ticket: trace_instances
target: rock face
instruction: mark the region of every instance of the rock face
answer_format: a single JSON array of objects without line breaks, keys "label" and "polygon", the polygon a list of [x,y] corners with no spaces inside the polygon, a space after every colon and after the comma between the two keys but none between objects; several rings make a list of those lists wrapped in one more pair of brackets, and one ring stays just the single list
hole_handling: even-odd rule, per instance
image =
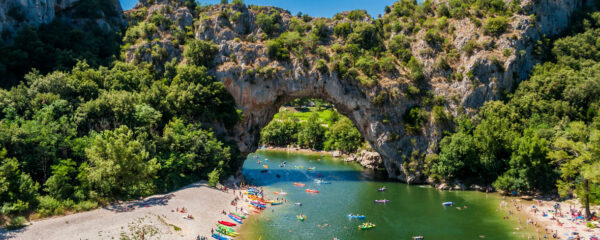
[{"label": "rock face", "polygon": [[[8,32],[8,33],[13,34],[25,25],[34,26],[49,23],[62,13],[70,11],[76,4],[88,0],[0,0],[0,33]],[[115,0],[104,0],[107,1],[111,1],[115,11],[119,14],[123,13],[119,1]]]},{"label": "rock face", "polygon": [[353,155],[345,159],[345,161],[353,161],[358,163],[364,167],[370,169],[375,169],[379,168],[383,166],[383,161],[379,153],[375,152],[371,152],[364,150],[359,153],[355,155]]},{"label": "rock face", "polygon": [[[339,75],[330,64],[328,69],[318,68],[319,59],[329,59],[319,54],[308,54],[303,58],[293,56],[287,61],[275,61],[267,57],[266,41],[259,40],[266,35],[256,22],[259,11],[279,13],[280,34],[290,28],[292,15],[285,10],[267,7],[260,10],[243,6],[215,5],[202,15],[202,20],[193,24],[195,39],[211,40],[220,47],[214,62],[217,67],[211,70],[233,96],[244,117],[229,133],[229,137],[237,142],[241,152],[247,154],[257,150],[260,132],[272,119],[282,105],[297,98],[318,98],[331,102],[339,112],[350,118],[363,136],[379,155],[390,177],[410,183],[424,182],[425,177],[421,169],[425,155],[436,152],[443,130],[448,129],[448,124],[430,115],[424,127],[418,130],[408,130],[405,116],[411,108],[422,105],[422,100],[412,98],[405,93],[411,86],[403,75],[406,71],[398,67],[395,74],[381,74],[375,86],[366,86],[356,81]],[[584,6],[585,0],[525,0],[520,2],[524,13],[511,15],[507,32],[498,36],[487,36],[470,19],[449,20],[448,25],[453,25],[452,49],[462,49],[470,39],[487,44],[471,54],[461,53],[446,69],[435,66],[439,54],[424,40],[425,30],[419,30],[410,44],[411,53],[423,64],[425,79],[431,92],[445,100],[443,104],[447,113],[456,116],[462,112],[472,115],[487,101],[499,99],[505,90],[513,89],[521,80],[525,79],[532,68],[539,60],[534,53],[535,43],[544,37],[558,34],[569,25],[569,19],[575,10]],[[169,19],[191,27],[188,11],[181,2],[171,6],[175,11],[166,15]],[[337,23],[349,20],[343,17],[339,19],[323,19],[330,34]],[[143,1],[139,8],[155,9],[162,8],[170,1],[158,1],[158,6],[152,6]],[[175,46],[168,51],[170,56],[181,59],[182,46]],[[336,43],[344,44],[338,38],[319,43],[329,48]],[[160,42],[170,42],[171,34],[160,33]],[[235,20],[226,17],[229,11],[235,11],[237,15]],[[376,157],[369,154],[365,161],[377,163]],[[452,81],[448,80],[449,72],[458,74]],[[373,23],[373,19],[366,17],[358,21]],[[138,46],[132,46],[129,52],[134,52]],[[446,2],[439,0],[438,5]]]}]

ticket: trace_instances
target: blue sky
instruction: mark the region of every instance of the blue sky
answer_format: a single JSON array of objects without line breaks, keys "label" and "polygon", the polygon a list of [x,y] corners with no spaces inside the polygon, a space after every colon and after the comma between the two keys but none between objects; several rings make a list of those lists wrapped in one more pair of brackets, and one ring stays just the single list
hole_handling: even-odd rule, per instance
[{"label": "blue sky", "polygon": [[[340,12],[358,9],[365,9],[370,14],[376,18],[378,14],[383,14],[385,6],[390,5],[398,0],[245,0],[245,4],[250,4],[266,6],[274,6],[283,8],[288,10],[294,15],[300,11],[314,17],[331,17]],[[131,9],[139,1],[137,0],[120,0],[124,10]],[[212,4],[219,3],[221,0],[201,0],[197,2],[205,4]]]}]

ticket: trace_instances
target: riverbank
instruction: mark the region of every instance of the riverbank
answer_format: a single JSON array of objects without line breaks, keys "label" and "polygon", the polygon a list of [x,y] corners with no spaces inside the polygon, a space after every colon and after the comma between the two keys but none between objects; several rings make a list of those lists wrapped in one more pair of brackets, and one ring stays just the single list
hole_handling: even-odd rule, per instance
[{"label": "riverbank", "polygon": [[[104,207],[96,210],[40,220],[29,223],[27,227],[16,231],[8,231],[0,230],[0,239],[22,239],[33,240],[42,239],[46,240],[79,239],[122,239],[123,235],[133,239],[139,239],[144,231],[144,239],[194,239],[198,236],[204,236],[210,238],[212,229],[219,220],[229,221],[228,217],[222,214],[223,210],[236,212],[236,207],[230,204],[235,198],[233,191],[225,192],[209,187],[204,183],[195,183],[171,193],[151,196],[142,200],[131,201]],[[194,219],[187,218],[188,214]],[[182,212],[182,208],[186,209]]]},{"label": "riverbank", "polygon": [[[577,234],[583,239],[589,239],[600,236],[600,230],[597,228],[588,228],[585,220],[576,216],[579,211],[584,212],[581,204],[575,200],[562,201],[560,202],[555,201],[539,200],[527,201],[513,198],[506,200],[504,208],[510,209],[514,215],[514,213],[526,215],[527,219],[523,224],[530,225],[537,225],[537,231],[541,237],[545,236],[550,239],[568,239],[571,237],[577,240]],[[592,207],[592,212],[598,212],[599,207]],[[555,211],[555,206],[558,202],[558,211]],[[554,233],[557,238],[553,238]]]},{"label": "riverbank", "polygon": [[381,157],[378,153],[365,150],[351,154],[344,154],[339,151],[326,151],[320,150],[304,149],[296,147],[275,147],[269,146],[260,150],[272,151],[287,152],[294,153],[309,154],[325,156],[330,156],[336,159],[340,159],[346,162],[355,162],[359,164],[363,167],[369,169],[377,169],[383,167],[383,162]]},{"label": "riverbank", "polygon": [[305,149],[294,147],[280,147],[268,146],[266,147],[258,150],[261,151],[267,151],[286,152],[299,153],[313,155],[329,156],[337,158],[343,157],[341,155],[335,154],[334,155],[334,151],[315,150],[309,149]]}]

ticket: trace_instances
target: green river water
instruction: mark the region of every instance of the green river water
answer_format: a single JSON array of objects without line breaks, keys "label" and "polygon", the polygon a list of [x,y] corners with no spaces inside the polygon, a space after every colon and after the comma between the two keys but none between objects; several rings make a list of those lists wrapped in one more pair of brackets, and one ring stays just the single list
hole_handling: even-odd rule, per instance
[{"label": "green river water", "polygon": [[[236,239],[261,239],[265,240],[294,239],[332,239],[336,237],[343,240],[350,239],[408,239],[420,235],[428,239],[455,239],[459,240],[474,239],[496,239],[500,240],[521,239],[529,234],[523,230],[514,230],[519,224],[514,220],[503,220],[507,212],[497,209],[501,200],[499,195],[468,191],[441,191],[425,186],[413,186],[397,182],[379,180],[374,171],[363,169],[355,163],[347,163],[324,156],[271,151],[260,151],[249,156],[243,167],[243,173],[248,181],[254,185],[263,187],[267,199],[285,198],[288,203],[277,206],[269,206],[259,215],[255,215],[246,220],[240,230],[241,236]],[[369,230],[359,230],[358,225],[365,221],[376,224],[376,228]],[[349,213],[357,213],[367,216],[365,220],[347,219]],[[320,175],[332,184],[316,184],[313,180]],[[375,199],[390,199],[388,204],[374,204]],[[317,194],[306,193],[305,188],[315,188],[321,192]],[[297,220],[296,215],[301,213],[307,216],[307,220],[301,222]],[[444,207],[441,203],[450,201],[455,203],[455,207]],[[273,191],[284,191],[289,194],[283,196],[273,195]],[[262,173],[264,163],[270,167],[268,173]],[[388,191],[378,193],[377,189],[385,185]],[[306,183],[306,187],[293,186],[294,182]],[[287,166],[279,167],[284,160],[288,162]],[[294,202],[301,202],[303,206],[295,206]],[[316,167],[314,171],[307,170],[308,167]],[[303,170],[294,166],[304,166]]]}]

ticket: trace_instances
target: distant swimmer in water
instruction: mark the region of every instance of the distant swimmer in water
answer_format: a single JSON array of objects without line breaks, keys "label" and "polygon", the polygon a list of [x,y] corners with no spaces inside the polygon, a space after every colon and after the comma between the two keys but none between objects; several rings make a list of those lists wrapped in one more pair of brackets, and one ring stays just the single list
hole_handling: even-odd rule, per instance
[{"label": "distant swimmer in water", "polygon": [[275,175],[277,176],[275,177],[280,178],[280,175],[278,174]]}]

